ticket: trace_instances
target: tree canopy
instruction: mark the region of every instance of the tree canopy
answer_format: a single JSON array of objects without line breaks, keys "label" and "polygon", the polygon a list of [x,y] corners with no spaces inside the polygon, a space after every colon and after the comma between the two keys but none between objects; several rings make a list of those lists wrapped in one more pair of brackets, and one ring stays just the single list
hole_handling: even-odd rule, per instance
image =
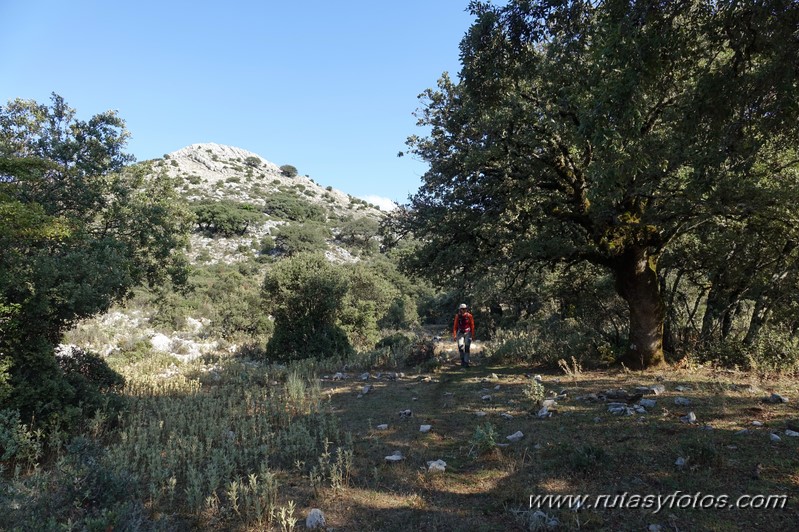
[{"label": "tree canopy", "polygon": [[77,320],[108,309],[111,304],[124,298],[132,287],[145,281],[155,285],[170,276],[179,281],[186,269],[179,249],[185,245],[192,216],[177,200],[173,184],[167,179],[147,179],[145,166],[127,166],[133,159],[123,151],[128,135],[123,122],[114,112],[101,113],[86,121],[78,120],[62,98],[54,94],[50,107],[26,100],[15,100],[0,109],[0,267],[0,367],[6,367],[11,405],[27,415],[37,415],[40,420],[80,400],[59,373],[52,351],[66,328]]},{"label": "tree canopy", "polygon": [[708,227],[724,228],[740,221],[777,231],[783,244],[796,239],[799,129],[799,39],[799,4],[786,0],[755,2],[692,0],[676,2],[630,1],[513,0],[503,7],[475,1],[469,6],[476,20],[461,42],[462,69],[458,83],[444,75],[436,89],[424,92],[419,124],[431,128],[428,136],[409,138],[409,148],[431,166],[408,206],[394,217],[400,229],[414,234],[423,244],[407,265],[444,283],[457,279],[475,279],[489,271],[504,273],[510,289],[530,268],[541,264],[589,262],[607,268],[629,309],[629,339],[625,362],[639,367],[663,362],[663,322],[666,311],[657,271],[659,259],[687,237],[707,238]]}]

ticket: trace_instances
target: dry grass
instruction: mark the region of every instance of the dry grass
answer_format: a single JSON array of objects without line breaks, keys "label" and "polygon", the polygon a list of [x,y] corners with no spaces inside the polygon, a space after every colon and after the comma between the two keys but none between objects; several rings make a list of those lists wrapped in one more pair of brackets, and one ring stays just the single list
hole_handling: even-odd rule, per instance
[{"label": "dry grass", "polygon": [[[332,367],[299,362],[286,369],[222,358],[214,361],[214,371],[205,371],[199,362],[182,366],[180,375],[142,374],[137,365],[127,388],[133,407],[108,436],[104,472],[130,470],[140,479],[138,492],[131,493],[157,525],[170,530],[286,530],[294,517],[301,524],[311,508],[323,509],[329,527],[338,530],[547,530],[548,524],[559,530],[645,530],[659,524],[662,530],[795,530],[799,519],[799,438],[786,436],[785,428],[799,429],[799,386],[794,379],[697,368],[670,368],[645,372],[585,370],[567,361],[557,370],[494,364],[480,355],[480,344],[473,345],[473,368],[461,369],[453,342],[438,343],[435,354],[446,361],[432,373],[409,372],[395,380],[375,379],[378,372],[397,368],[371,368],[371,391],[363,395],[362,368],[350,367],[348,380],[334,380]],[[531,495],[667,496],[676,493],[737,497],[744,495],[787,495],[787,504],[780,509],[619,508],[543,508],[543,515],[530,508]],[[608,390],[662,384],[666,390],[647,413],[623,416],[610,413],[605,402],[577,399]],[[26,513],[25,500],[38,501],[44,485],[53,485],[53,476],[33,474],[26,482],[16,480],[7,494],[18,503],[17,513]],[[536,373],[541,373],[546,397],[563,393],[549,418],[536,417],[540,406],[525,393]],[[448,463],[445,473],[428,473],[427,462],[440,459]],[[769,404],[762,400],[774,391],[793,400],[785,404]],[[387,464],[385,456],[400,450],[405,460]],[[679,419],[693,410],[699,422],[689,425]],[[522,430],[522,440],[504,445],[506,436]],[[692,400],[690,408],[674,404],[677,396]],[[781,442],[771,442],[771,433],[781,434]],[[419,432],[422,424],[433,426],[429,433]],[[679,457],[688,461],[684,467],[674,465]],[[401,417],[398,412],[408,409],[413,416]]]},{"label": "dry grass", "polygon": [[[357,398],[363,383],[323,381],[322,391],[331,391],[331,404],[344,430],[353,434],[355,463],[352,485],[334,494],[326,492],[299,503],[300,514],[316,506],[326,511],[329,526],[342,530],[518,530],[546,528],[533,521],[529,505],[530,495],[547,494],[668,495],[673,493],[729,496],[731,501],[741,495],[788,495],[784,509],[664,509],[655,514],[653,509],[544,509],[565,530],[644,530],[654,523],[666,530],[740,530],[766,525],[772,530],[791,530],[799,520],[799,439],[785,436],[785,426],[799,424],[796,402],[769,405],[761,400],[773,391],[795,399],[799,397],[796,381],[785,379],[764,380],[731,371],[665,369],[651,372],[594,371],[542,373],[546,392],[567,392],[549,419],[536,418],[537,407],[524,399],[523,389],[533,368],[494,366],[476,356],[478,366],[464,370],[453,363],[458,353],[451,353],[451,362],[432,375],[410,375],[395,382],[377,382],[370,394]],[[667,392],[654,398],[658,405],[646,414],[620,416],[609,413],[604,402],[579,401],[577,397],[606,390],[663,383]],[[525,435],[521,441],[476,457],[468,452],[475,428],[490,421],[502,439],[520,429]],[[446,473],[426,473],[426,461],[446,460]],[[406,458],[398,464],[385,463],[384,458],[398,449]],[[699,420],[693,426],[679,420],[691,409]],[[687,397],[694,403],[688,408],[675,405],[675,397]],[[412,409],[412,418],[399,418],[399,410]],[[674,465],[678,456],[689,460],[683,469]],[[429,434],[419,433],[421,423],[433,425]],[[769,440],[772,431],[782,435],[778,444]],[[487,412],[485,417],[476,417],[477,410]],[[374,429],[385,422],[389,430]],[[500,416],[502,412],[514,416],[509,420]],[[489,393],[491,402],[480,399]],[[750,434],[736,434],[746,428]]]}]

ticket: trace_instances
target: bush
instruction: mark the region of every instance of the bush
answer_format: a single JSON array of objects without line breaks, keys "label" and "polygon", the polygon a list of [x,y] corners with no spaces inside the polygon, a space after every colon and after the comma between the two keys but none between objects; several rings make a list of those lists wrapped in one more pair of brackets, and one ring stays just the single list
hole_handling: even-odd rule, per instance
[{"label": "bush", "polygon": [[470,441],[470,449],[469,454],[473,456],[480,456],[495,450],[497,447],[497,442],[499,436],[493,424],[486,422],[484,425],[476,427],[473,435]]},{"label": "bush", "polygon": [[327,248],[327,239],[331,236],[329,230],[324,226],[312,223],[306,223],[302,224],[290,224],[282,226],[276,229],[274,236],[276,247],[286,254],[290,256],[296,255],[302,253],[308,253],[322,251]]},{"label": "bush", "polygon": [[323,358],[334,356],[344,356],[352,352],[349,340],[337,321],[347,289],[347,280],[343,270],[327,261],[323,256],[305,253],[285,260],[277,264],[265,274],[262,292],[266,311],[274,316],[275,331],[267,346],[267,354],[270,359],[283,361],[310,357]]},{"label": "bush", "polygon": [[313,204],[291,192],[279,192],[272,195],[266,199],[262,208],[263,212],[274,218],[290,220],[300,222],[314,221],[319,222],[325,222],[327,218],[325,209],[317,205]]},{"label": "bush", "polygon": [[264,218],[260,211],[254,206],[229,200],[205,201],[194,203],[192,207],[196,216],[196,221],[200,229],[210,234],[220,234],[225,236],[240,235],[245,233],[250,226],[259,222]]},{"label": "bush", "polygon": [[287,177],[292,178],[297,176],[298,172],[297,168],[292,165],[285,164],[287,165],[282,165],[280,168],[282,174]]}]

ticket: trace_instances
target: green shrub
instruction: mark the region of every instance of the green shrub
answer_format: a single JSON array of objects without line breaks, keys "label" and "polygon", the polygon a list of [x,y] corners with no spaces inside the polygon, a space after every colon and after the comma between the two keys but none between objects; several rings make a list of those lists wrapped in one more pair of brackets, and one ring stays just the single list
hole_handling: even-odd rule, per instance
[{"label": "green shrub", "polygon": [[494,425],[487,421],[484,425],[478,426],[476,427],[472,437],[469,442],[470,446],[469,454],[476,457],[490,452],[496,449],[499,436]]},{"label": "green shrub", "polygon": [[321,251],[327,249],[327,239],[331,236],[328,228],[320,224],[310,223],[302,224],[289,224],[281,226],[274,231],[274,236],[276,247],[289,256],[305,253]]},{"label": "green shrub", "polygon": [[298,175],[298,171],[297,168],[292,165],[285,164],[287,165],[281,165],[280,169],[283,175],[290,178],[296,177]]},{"label": "green shrub", "polygon": [[343,270],[327,261],[323,256],[304,253],[278,263],[266,273],[262,291],[266,312],[273,315],[275,320],[275,331],[267,346],[267,354],[273,360],[287,360],[310,357],[323,358],[349,354],[352,350],[347,336],[337,321],[347,290],[347,280]]},{"label": "green shrub", "polygon": [[200,229],[210,234],[220,234],[225,236],[240,235],[245,233],[249,227],[261,221],[264,217],[255,206],[228,200],[204,201],[194,203],[192,207],[196,217],[196,221]]},{"label": "green shrub", "polygon": [[327,218],[325,209],[317,205],[313,204],[291,192],[281,191],[270,196],[266,199],[262,208],[263,212],[274,218],[302,222],[312,221],[321,222],[325,222]]}]

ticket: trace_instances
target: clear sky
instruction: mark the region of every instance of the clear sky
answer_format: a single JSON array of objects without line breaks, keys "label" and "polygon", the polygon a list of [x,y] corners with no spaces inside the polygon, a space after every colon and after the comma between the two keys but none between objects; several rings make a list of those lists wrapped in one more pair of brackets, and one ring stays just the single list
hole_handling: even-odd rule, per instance
[{"label": "clear sky", "polygon": [[410,134],[424,134],[412,113],[419,107],[418,93],[434,85],[445,70],[455,79],[460,68],[458,45],[473,19],[466,10],[469,0],[327,0],[229,0],[225,2],[197,0],[0,0],[0,106],[17,97],[49,104],[52,91],[62,96],[82,120],[109,109],[118,110],[132,136],[127,148],[139,161],[154,158],[194,143],[213,142],[245,148],[278,165],[291,164],[323,186],[331,186],[358,197],[378,196],[402,203],[419,188],[426,165],[407,157],[397,158]]}]

